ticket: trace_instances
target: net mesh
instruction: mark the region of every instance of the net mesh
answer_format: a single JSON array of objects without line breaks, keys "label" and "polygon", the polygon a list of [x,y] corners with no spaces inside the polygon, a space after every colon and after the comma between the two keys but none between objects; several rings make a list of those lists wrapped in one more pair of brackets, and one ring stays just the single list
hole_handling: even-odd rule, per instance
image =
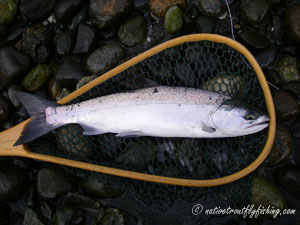
[{"label": "net mesh", "polygon": [[[133,138],[125,138],[117,137],[113,134],[106,134],[94,136],[85,136],[81,134],[82,130],[79,125],[71,124],[58,129],[32,142],[28,145],[31,151],[51,155],[117,168],[157,175],[180,178],[199,179],[206,179],[217,178],[232,174],[243,169],[255,160],[264,147],[267,137],[267,130],[254,134],[240,137],[207,139],[171,138],[143,137]],[[161,85],[200,88],[215,91],[232,96],[261,110],[266,111],[265,100],[255,72],[243,55],[225,44],[208,41],[200,41],[184,43],[166,50],[146,59],[114,77],[95,87],[72,102],[74,103],[105,95],[137,89],[149,86],[155,83]],[[196,200],[209,203],[214,199],[221,204],[242,205],[248,201],[246,197],[251,183],[247,177],[237,182],[220,187],[204,188],[192,188],[172,186],[138,181],[105,175],[101,175],[101,179],[130,189],[145,203],[167,213],[171,203],[174,211],[175,201],[183,208],[182,200],[189,204]],[[71,172],[84,177],[90,176],[99,177],[100,175],[86,171],[68,168]],[[203,220],[198,216],[196,220]]]}]

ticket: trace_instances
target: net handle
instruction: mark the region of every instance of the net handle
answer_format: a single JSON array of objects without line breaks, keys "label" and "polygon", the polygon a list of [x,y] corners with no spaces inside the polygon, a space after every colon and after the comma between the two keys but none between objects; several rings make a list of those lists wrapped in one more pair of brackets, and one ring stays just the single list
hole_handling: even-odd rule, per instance
[{"label": "net handle", "polygon": [[164,50],[178,45],[187,42],[203,41],[205,40],[219,43],[223,43],[231,47],[245,56],[255,71],[263,91],[266,102],[268,112],[270,119],[268,137],[265,145],[261,153],[252,163],[242,170],[233,174],[220,178],[204,180],[182,179],[153,175],[107,167],[73,160],[30,152],[26,146],[27,145],[22,145],[14,147],[12,146],[21,134],[29,119],[19,124],[14,127],[0,133],[0,155],[5,156],[17,156],[26,157],[78,168],[107,174],[146,181],[175,185],[197,187],[206,187],[222,185],[233,182],[249,174],[261,165],[268,155],[272,147],[274,141],[276,128],[276,118],[274,105],[270,90],[262,70],[252,54],[242,45],[235,40],[222,36],[214,34],[192,34],[175,38],[150,49],[118,66],[80,88],[70,94],[57,102],[60,104],[64,104],[69,102],[88,91],[92,88],[113,77],[132,66]]}]

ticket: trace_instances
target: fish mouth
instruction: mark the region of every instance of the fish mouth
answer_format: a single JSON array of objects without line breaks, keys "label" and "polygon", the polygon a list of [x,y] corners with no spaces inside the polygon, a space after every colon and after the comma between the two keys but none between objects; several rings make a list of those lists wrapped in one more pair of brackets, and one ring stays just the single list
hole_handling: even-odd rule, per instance
[{"label": "fish mouth", "polygon": [[269,122],[270,120],[268,116],[263,116],[261,117],[247,126],[246,128],[256,127],[260,127],[264,128],[268,126],[269,126]]}]

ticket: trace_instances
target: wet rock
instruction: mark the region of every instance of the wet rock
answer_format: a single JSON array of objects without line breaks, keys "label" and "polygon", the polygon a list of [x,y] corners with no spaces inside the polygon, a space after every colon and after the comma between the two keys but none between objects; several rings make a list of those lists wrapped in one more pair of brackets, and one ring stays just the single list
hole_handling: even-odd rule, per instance
[{"label": "wet rock", "polygon": [[118,31],[118,37],[121,43],[129,47],[135,46],[136,45],[142,43],[146,35],[146,23],[143,16],[136,16],[134,17],[129,19],[124,22],[120,27]]},{"label": "wet rock", "polygon": [[96,29],[90,25],[86,24],[80,24],[78,28],[77,37],[76,43],[74,48],[73,53],[76,54],[88,53],[91,49],[95,41],[96,37]]},{"label": "wet rock", "polygon": [[77,83],[76,88],[77,89],[78,89],[91,81],[97,78],[97,76],[88,76],[83,78]]},{"label": "wet rock", "polygon": [[105,39],[110,39],[114,37],[117,33],[117,30],[113,27],[109,27],[111,28],[106,28],[101,30],[100,36]]},{"label": "wet rock", "polygon": [[3,87],[7,87],[11,84],[21,79],[23,75],[25,75],[26,71],[29,69],[30,63],[30,59],[28,56],[14,48],[13,46],[6,46],[8,47],[4,47],[0,48],[0,82]]},{"label": "wet rock", "polygon": [[275,68],[275,69],[279,74],[281,78],[284,82],[297,81],[297,80],[300,81],[300,62],[298,58],[294,57],[285,57],[276,63]]},{"label": "wet rock", "polygon": [[45,224],[41,222],[38,217],[37,213],[32,210],[31,208],[27,207],[25,212],[24,219],[24,225],[43,225]]},{"label": "wet rock", "polygon": [[35,22],[40,22],[46,19],[49,15],[54,9],[56,2],[56,0],[46,0],[48,1],[42,0],[24,0],[26,1],[21,1],[21,5],[19,7],[21,14],[22,14],[32,22],[37,23]]},{"label": "wet rock", "polygon": [[70,89],[74,89],[79,80],[83,77],[87,75],[87,73],[86,73],[78,62],[76,58],[75,58],[68,57],[63,59],[62,63],[57,67],[56,74],[56,80],[61,87],[69,88]]},{"label": "wet rock", "polygon": [[297,42],[300,42],[300,28],[299,30],[300,24],[300,5],[297,6],[289,8],[286,12],[285,18],[285,22],[287,26],[288,30],[288,34],[290,38]]},{"label": "wet rock", "polygon": [[100,208],[98,212],[94,222],[93,224],[96,225],[125,225],[126,221],[126,217],[125,213],[115,208],[110,208],[104,209],[106,208]]},{"label": "wet rock", "polygon": [[15,91],[24,91],[24,88],[22,86],[16,85],[11,85],[8,89],[8,96],[10,101],[15,108],[20,108],[22,105],[18,98],[15,95]]},{"label": "wet rock", "polygon": [[88,13],[88,9],[87,7],[83,7],[72,19],[69,23],[68,25],[68,29],[74,32],[77,30],[80,24],[86,22],[88,18],[89,14]]},{"label": "wet rock", "polygon": [[105,199],[117,198],[121,196],[124,192],[124,190],[120,190],[122,189],[116,187],[111,184],[101,181],[101,175],[100,178],[93,179],[89,179],[85,178],[80,181],[80,186],[82,190],[83,191],[87,194],[94,196],[98,198]]},{"label": "wet rock", "polygon": [[21,83],[23,87],[27,90],[32,92],[37,90],[45,84],[45,83],[51,75],[52,73],[52,65],[48,64],[39,64],[30,71],[23,79]]},{"label": "wet rock", "polygon": [[278,91],[274,91],[273,96],[277,118],[279,121],[283,121],[295,118],[299,113],[299,107],[296,100],[294,96],[291,92],[284,90],[280,90]]},{"label": "wet rock", "polygon": [[87,59],[86,64],[88,71],[93,74],[99,75],[107,71],[115,66],[123,57],[124,53],[122,49],[118,43],[116,42],[111,42],[102,46],[90,54]]},{"label": "wet rock", "polygon": [[258,62],[262,68],[268,68],[273,62],[275,58],[277,51],[275,48],[271,47],[270,47],[261,51],[255,55],[255,57]]},{"label": "wet rock", "polygon": [[202,89],[212,91],[229,96],[233,97],[237,97],[238,96],[242,99],[245,94],[245,90],[246,84],[242,77],[238,76],[224,75],[219,75],[217,76],[212,78],[204,83],[201,87]]},{"label": "wet rock", "polygon": [[214,21],[210,18],[206,16],[200,16],[196,19],[195,24],[195,28],[198,33],[212,33],[214,29]]},{"label": "wet rock", "polygon": [[166,13],[169,8],[173,6],[177,6],[181,8],[185,8],[186,6],[186,0],[167,0],[163,1],[159,0],[150,0],[149,3],[149,8],[152,13],[157,16],[161,18],[164,18]]},{"label": "wet rock", "polygon": [[244,42],[252,47],[256,48],[257,49],[262,49],[268,47],[269,43],[268,39],[259,32],[258,30],[254,29],[250,28],[252,29],[248,29],[241,32],[239,36],[242,40]]},{"label": "wet rock", "polygon": [[165,17],[165,28],[168,33],[177,33],[181,31],[183,24],[183,16],[182,12],[180,8],[176,6],[173,6],[167,10]]},{"label": "wet rock", "polygon": [[58,55],[65,55],[71,52],[73,48],[74,44],[74,36],[73,32],[69,31],[63,31],[55,36],[54,40],[55,50]]},{"label": "wet rock", "polygon": [[85,213],[82,209],[70,208],[60,208],[55,211],[53,216],[52,216],[50,225],[84,225],[86,221],[86,218]]},{"label": "wet rock", "polygon": [[128,0],[117,0],[119,1],[113,0],[91,0],[89,10],[91,18],[92,18],[91,21],[101,29],[112,25],[121,18],[126,15],[131,11],[131,2]]},{"label": "wet rock", "polygon": [[17,11],[18,4],[18,0],[1,0],[0,3],[0,24],[7,24],[11,22],[14,18],[15,15]]},{"label": "wet rock", "polygon": [[282,88],[286,90],[288,90],[295,94],[298,97],[300,97],[300,81],[291,81],[293,82],[289,82],[283,85]]},{"label": "wet rock", "polygon": [[285,128],[278,125],[276,131],[276,135],[274,143],[270,153],[267,158],[264,162],[264,165],[268,167],[274,167],[288,161],[293,154],[294,150],[293,143],[293,139],[291,134],[288,129]]},{"label": "wet rock", "polygon": [[268,3],[264,0],[242,0],[240,3],[240,11],[243,18],[248,22],[252,24],[257,24],[263,21],[267,14],[269,9],[269,7]]},{"label": "wet rock", "polygon": [[39,194],[42,198],[51,199],[56,199],[66,193],[70,191],[75,191],[77,188],[76,182],[76,178],[72,175],[68,173],[63,169],[59,166],[52,164],[47,164],[43,166],[42,166],[39,171],[37,175],[37,190]]},{"label": "wet rock", "polygon": [[82,5],[82,0],[60,0],[56,5],[54,13],[55,15],[56,20],[61,23],[61,22],[64,23],[66,22],[74,16],[80,9]]},{"label": "wet rock", "polygon": [[24,49],[32,58],[37,64],[43,63],[45,61],[49,54],[48,44],[52,41],[52,32],[50,28],[42,25],[43,24],[36,24],[32,26],[25,29],[22,37]]},{"label": "wet rock", "polygon": [[[87,159],[91,157],[93,146],[89,136],[83,135],[81,126],[77,124],[70,124],[68,125],[67,125],[57,129],[55,135],[55,142],[59,151],[64,155],[81,159]],[[76,137],[76,139],[74,138],[70,138],[72,137]]]},{"label": "wet rock", "polygon": [[198,0],[198,3],[200,7],[201,11],[204,15],[214,17],[218,17],[226,12],[226,7],[224,3],[224,1],[220,0]]},{"label": "wet rock", "polygon": [[9,225],[10,223],[10,219],[11,211],[9,207],[6,203],[0,201],[0,225]]},{"label": "wet rock", "polygon": [[264,208],[268,208],[268,206],[275,208],[273,209],[278,209],[282,210],[286,208],[287,207],[287,203],[286,199],[280,191],[273,185],[267,181],[262,178],[257,176],[253,176],[252,181],[251,193],[251,197],[250,204],[254,204],[255,208],[258,208],[261,204]]},{"label": "wet rock", "polygon": [[265,75],[268,81],[273,84],[273,85],[278,86],[282,83],[282,80],[279,74],[276,70],[272,69],[269,69],[265,71]]},{"label": "wet rock", "polygon": [[11,115],[11,111],[12,111],[11,105],[7,99],[1,96],[0,97],[0,121],[1,123],[6,121],[7,120],[8,120]]},{"label": "wet rock", "polygon": [[65,97],[71,93],[68,89],[64,88],[62,88],[60,93],[57,95],[56,100],[58,101]]},{"label": "wet rock", "polygon": [[53,100],[57,98],[57,97],[60,93],[61,92],[61,88],[59,84],[57,82],[55,78],[55,76],[52,76],[48,83],[48,92],[51,98],[52,100],[53,98]]},{"label": "wet rock", "polygon": [[47,221],[50,221],[51,219],[51,217],[53,213],[53,209],[50,204],[48,204],[45,200],[41,200],[39,210],[39,215]]},{"label": "wet rock", "polygon": [[19,199],[24,193],[26,189],[26,176],[21,169],[15,167],[8,164],[1,164],[0,171],[0,199],[11,201],[15,201]]},{"label": "wet rock", "polygon": [[62,203],[63,205],[74,206],[82,208],[97,209],[103,205],[99,202],[95,200],[85,196],[75,193],[68,193],[62,201]]},{"label": "wet rock", "polygon": [[297,199],[300,199],[300,182],[299,184],[300,176],[300,166],[298,165],[289,165],[282,168],[281,168],[275,172],[274,177],[275,181],[283,188],[292,196]]}]

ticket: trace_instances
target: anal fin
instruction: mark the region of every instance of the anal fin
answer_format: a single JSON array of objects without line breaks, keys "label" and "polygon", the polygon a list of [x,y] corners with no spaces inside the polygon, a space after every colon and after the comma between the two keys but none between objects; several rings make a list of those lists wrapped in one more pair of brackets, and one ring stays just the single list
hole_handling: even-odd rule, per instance
[{"label": "anal fin", "polygon": [[119,133],[115,136],[120,137],[133,137],[144,136],[143,132],[141,130],[137,130],[137,129],[135,130],[125,131],[121,133]]}]

